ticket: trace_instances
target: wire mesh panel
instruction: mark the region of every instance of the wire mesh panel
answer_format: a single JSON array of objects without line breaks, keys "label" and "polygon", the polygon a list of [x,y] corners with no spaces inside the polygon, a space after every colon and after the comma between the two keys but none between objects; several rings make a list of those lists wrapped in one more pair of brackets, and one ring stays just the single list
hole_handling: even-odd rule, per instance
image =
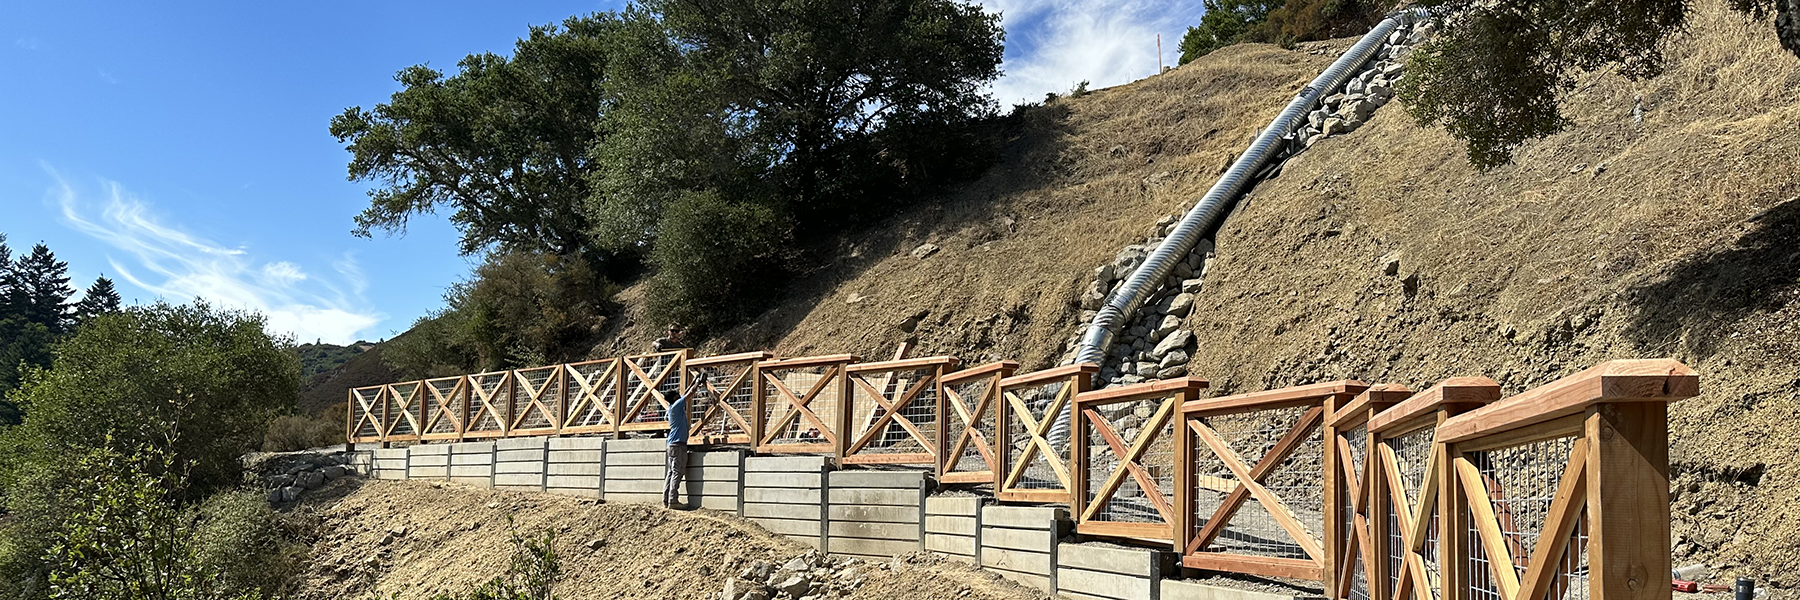
[{"label": "wire mesh panel", "polygon": [[504,435],[507,431],[511,416],[509,387],[512,373],[503,371],[470,375],[468,387],[470,395],[469,419],[465,437],[488,437]]},{"label": "wire mesh panel", "polygon": [[955,367],[957,360],[948,356],[859,364],[847,368],[850,414],[849,445],[844,453],[843,462],[871,464],[915,464],[936,465],[939,445],[940,413],[940,378],[944,370]]},{"label": "wire mesh panel", "polygon": [[556,432],[560,425],[564,398],[563,379],[560,375],[561,369],[551,366],[513,371],[513,385],[511,389],[511,404],[514,408],[514,416],[510,426],[509,435],[539,435]]},{"label": "wire mesh panel", "polygon": [[465,377],[457,376],[424,381],[424,394],[426,420],[422,437],[426,439],[455,439],[461,436],[466,418],[467,390]]},{"label": "wire mesh panel", "polygon": [[847,401],[845,367],[857,359],[853,355],[832,356],[765,361],[757,364],[761,384],[757,387],[760,421],[754,424],[759,434],[758,451],[772,453],[840,453],[844,446],[840,434]]},{"label": "wire mesh panel", "polygon": [[384,408],[382,396],[385,386],[370,386],[349,389],[348,418],[350,423],[348,441],[355,443],[362,442],[367,443],[381,441],[386,428],[383,418]]},{"label": "wire mesh panel", "polygon": [[679,397],[685,385],[684,362],[690,351],[686,349],[624,357],[621,361],[621,371],[623,380],[618,430],[633,431],[666,429],[668,425],[668,409]]},{"label": "wire mesh panel", "polygon": [[[1381,460],[1398,485],[1391,487],[1387,513],[1389,531],[1387,551],[1389,589],[1399,593],[1402,589],[1423,586],[1433,598],[1441,597],[1441,576],[1438,509],[1435,500],[1435,490],[1427,489],[1435,428],[1426,426],[1411,431],[1384,437],[1380,442],[1384,449]],[[1406,539],[1415,515],[1426,522],[1419,530],[1422,534],[1416,541]]]},{"label": "wire mesh panel", "polygon": [[[1217,530],[1200,551],[1312,561],[1316,560],[1299,538],[1275,516],[1277,511],[1299,527],[1305,540],[1315,547],[1323,540],[1323,430],[1319,425],[1323,409],[1311,406],[1292,406],[1199,417],[1193,420],[1210,430],[1216,442],[1211,444],[1190,424],[1195,451],[1192,462],[1195,476],[1194,523],[1204,530]],[[1243,483],[1240,471],[1253,477],[1259,472],[1253,467],[1268,464],[1263,477],[1255,482],[1278,504],[1274,508],[1258,500]],[[1218,444],[1230,451],[1222,455],[1213,449]]]},{"label": "wire mesh panel", "polygon": [[413,382],[390,384],[385,387],[382,397],[388,416],[387,429],[383,439],[390,441],[417,440],[420,430],[422,419],[422,382]]},{"label": "wire mesh panel", "polygon": [[1207,384],[1199,379],[1174,379],[1082,394],[1076,400],[1074,461],[1079,492],[1076,496],[1077,531],[1092,535],[1120,535],[1144,539],[1174,541],[1178,520],[1176,491],[1177,439],[1174,433],[1175,415],[1181,403],[1191,399]]},{"label": "wire mesh panel", "polygon": [[940,459],[939,480],[945,483],[994,483],[999,462],[992,440],[999,401],[1000,381],[1013,373],[1018,363],[1001,361],[947,375],[942,378],[941,412],[943,416],[945,445]]},{"label": "wire mesh panel", "polygon": [[688,380],[699,382],[698,394],[691,401],[690,409],[692,416],[690,438],[694,444],[747,444],[751,442],[752,415],[755,393],[755,367],[757,362],[771,358],[772,354],[765,351],[687,360],[686,364]]},{"label": "wire mesh panel", "polygon": [[562,366],[567,407],[562,433],[613,433],[616,421],[614,412],[618,405],[619,371],[620,359],[609,359],[568,364]]},{"label": "wire mesh panel", "polygon": [[1467,526],[1469,598],[1538,598],[1557,600],[1586,597],[1588,568],[1586,556],[1585,505],[1581,479],[1587,458],[1586,441],[1578,435],[1564,435],[1497,448],[1462,453],[1457,465],[1470,516]]},{"label": "wire mesh panel", "polygon": [[1000,383],[996,438],[1003,473],[996,490],[996,497],[1003,501],[1069,503],[1074,484],[1070,474],[1070,445],[1063,439],[1054,444],[1048,435],[1058,417],[1072,411],[1075,396],[1086,390],[1096,366],[1089,364],[1077,364],[1003,379]]}]

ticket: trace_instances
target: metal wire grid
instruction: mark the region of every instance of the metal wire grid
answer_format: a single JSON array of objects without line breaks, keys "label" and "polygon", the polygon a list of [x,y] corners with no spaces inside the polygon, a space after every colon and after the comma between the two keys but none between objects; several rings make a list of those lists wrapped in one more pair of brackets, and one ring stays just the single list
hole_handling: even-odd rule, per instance
[{"label": "metal wire grid", "polygon": [[[381,402],[385,402],[382,386],[352,389],[354,400],[350,403],[349,409],[352,413],[353,422],[359,423],[354,435],[360,438],[369,438],[380,437],[385,424],[381,422]],[[375,410],[369,411],[362,408],[365,403]]]},{"label": "metal wire grid", "polygon": [[[555,426],[552,412],[561,412],[562,390],[561,382],[556,376],[557,367],[544,367],[539,368],[514,371],[515,384],[512,388],[512,404],[521,418],[514,426],[520,429],[550,428]],[[531,392],[542,390],[537,396],[537,402],[545,407],[541,409],[532,404]]]},{"label": "metal wire grid", "polygon": [[[1322,428],[1314,426],[1283,462],[1262,480],[1262,485],[1284,505],[1314,540],[1320,539],[1324,526],[1322,477],[1324,441]],[[1203,551],[1302,559],[1311,558],[1257,499],[1249,498],[1229,517],[1226,526]],[[1309,407],[1293,407],[1200,418],[1250,469],[1298,423]],[[1194,522],[1203,528],[1238,482],[1232,471],[1194,433],[1194,438]]]},{"label": "metal wire grid", "polygon": [[[420,382],[391,384],[388,391],[381,396],[388,405],[389,420],[392,425],[388,435],[412,435],[418,433],[413,423],[418,421],[422,413],[422,405],[418,396],[422,393]],[[412,416],[411,421],[407,417],[408,413]]]},{"label": "metal wire grid", "polygon": [[1464,542],[1468,557],[1467,566],[1467,574],[1468,588],[1463,596],[1471,600],[1504,600],[1492,570],[1492,566],[1481,540],[1476,521],[1472,511],[1465,510],[1465,520],[1469,525],[1463,533],[1466,537]]},{"label": "metal wire grid", "polygon": [[[826,433],[803,415],[799,415],[777,430],[767,431],[762,435],[774,444],[788,444],[829,443]],[[809,367],[799,367],[764,373],[775,375],[796,399],[804,398],[827,373],[835,369],[835,364]],[[840,392],[841,378],[833,376],[806,406],[827,427],[832,427],[838,410],[837,399]],[[774,384],[764,381],[765,421],[772,428],[780,424],[787,414],[796,410],[792,400],[780,394]]]},{"label": "metal wire grid", "polygon": [[458,388],[462,378],[447,378],[426,381],[427,388],[425,399],[428,410],[425,414],[429,417],[436,415],[436,420],[426,433],[457,433],[457,423],[464,418],[463,409],[466,403],[467,390]]},{"label": "metal wire grid", "polygon": [[[574,409],[566,417],[565,427],[585,427],[611,425],[610,415],[618,381],[612,370],[617,367],[617,361],[610,361],[568,365],[566,374],[569,378],[568,405],[572,408],[579,404],[580,408]],[[590,392],[574,381],[576,377],[594,389]]]},{"label": "metal wire grid", "polygon": [[[976,413],[976,408],[994,384],[994,379],[987,377],[982,377],[969,381],[950,385],[949,402],[961,403],[965,411],[975,416],[975,427],[977,432],[990,432],[994,430],[993,423],[995,407],[991,401],[986,409]],[[972,472],[991,471],[993,467],[981,453],[975,441],[971,439],[965,444],[960,457],[951,457],[950,472]],[[949,445],[943,452],[952,452],[968,428],[960,413],[952,409],[950,413],[945,415],[946,438]]]},{"label": "metal wire grid", "polygon": [[[1058,441],[1052,437],[1048,444],[1055,453],[1055,457],[1047,457],[1041,450],[1033,452],[1031,459],[1016,482],[1009,488],[1025,490],[1063,490],[1067,488],[1058,477],[1050,461],[1055,460],[1064,467],[1068,466],[1069,447],[1067,439]],[[1019,398],[1022,404],[1030,410],[1031,421],[1042,423],[1042,419],[1058,417],[1053,414],[1045,414],[1058,395],[1070,381],[1065,379],[1039,385],[1015,388],[1005,391]],[[1022,419],[1010,418],[1006,424],[1008,469],[1014,469],[1028,448],[1035,448],[1031,433]]]},{"label": "metal wire grid", "polygon": [[1539,537],[1547,520],[1563,471],[1567,467],[1575,437],[1563,437],[1494,450],[1471,453],[1470,458],[1486,482],[1500,529],[1518,574],[1523,575],[1532,552],[1541,541]]},{"label": "metal wire grid", "polygon": [[[698,433],[704,436],[729,436],[746,434],[742,426],[723,409],[712,412],[716,404],[724,403],[745,419],[749,418],[754,394],[752,385],[748,382],[735,388],[726,388],[754,366],[754,362],[745,362],[695,367],[689,370],[690,376],[706,383],[696,389],[700,392],[691,400],[690,413],[698,420],[711,412],[712,416],[699,425]],[[719,399],[712,390],[726,389],[726,395]]]},{"label": "metal wire grid", "polygon": [[[897,407],[899,412],[857,453],[885,454],[906,453],[925,453],[933,451],[927,441],[936,440],[938,393],[935,378],[938,371],[936,367],[925,368],[884,373],[860,373],[854,375],[882,392],[890,402],[902,397],[916,385],[924,386],[910,401]],[[852,443],[861,439],[889,412],[859,385],[852,385],[851,389],[854,432]],[[914,436],[898,422],[904,418],[927,438],[923,441]]]},{"label": "metal wire grid", "polygon": [[633,423],[656,423],[668,421],[667,406],[653,398],[646,400],[652,388],[660,393],[667,402],[672,403],[679,398],[681,382],[676,373],[671,373],[653,388],[649,385],[647,381],[655,381],[675,365],[676,354],[653,354],[628,359],[650,378],[646,381],[627,369],[625,389],[626,397],[625,410],[630,411],[643,400],[643,407],[629,420]]},{"label": "metal wire grid", "polygon": [[1590,591],[1588,553],[1589,531],[1585,510],[1571,532],[1567,546],[1561,556],[1553,579],[1542,600],[1588,600]]},{"label": "metal wire grid", "polygon": [[[478,409],[481,414],[473,419],[465,431],[473,432],[478,431],[486,432],[503,430],[502,419],[508,417],[504,413],[506,409],[506,398],[496,392],[505,382],[507,373],[469,375],[469,384],[472,390],[470,412],[472,416]],[[484,406],[480,397],[490,397],[491,407]]]},{"label": "metal wire grid", "polygon": [[1354,557],[1354,564],[1349,594],[1349,598],[1353,600],[1369,600],[1367,570],[1360,553]]},{"label": "metal wire grid", "polygon": [[[1090,521],[1164,523],[1163,518],[1137,478],[1127,474],[1113,493],[1103,498],[1096,496],[1100,489],[1116,470],[1123,468],[1119,455],[1114,452],[1097,429],[1100,424],[1089,426],[1086,474],[1085,499],[1089,504],[1101,502],[1101,508]],[[1172,503],[1174,496],[1174,454],[1173,419],[1168,419],[1162,427],[1153,430],[1141,428],[1142,413],[1155,413],[1162,403],[1177,401],[1169,398],[1148,398],[1111,406],[1126,408],[1125,415],[1109,424],[1128,450],[1145,436],[1152,436],[1137,464],[1150,474],[1164,500]],[[1139,426],[1126,427],[1128,418],[1139,419]]]},{"label": "metal wire grid", "polygon": [[[1404,544],[1404,532],[1400,530],[1396,508],[1410,512],[1419,501],[1426,476],[1435,429],[1430,426],[1385,439],[1380,442],[1391,450],[1397,462],[1396,469],[1400,476],[1404,496],[1407,500],[1407,506],[1398,507],[1388,503],[1389,537],[1389,574],[1390,590],[1397,588],[1400,575],[1405,566],[1405,557],[1408,550]],[[1438,584],[1439,565],[1438,558],[1438,520],[1435,506],[1426,507],[1424,518],[1430,520],[1423,539],[1421,555],[1429,581],[1413,583],[1415,585],[1426,585],[1435,598],[1441,594]]]}]

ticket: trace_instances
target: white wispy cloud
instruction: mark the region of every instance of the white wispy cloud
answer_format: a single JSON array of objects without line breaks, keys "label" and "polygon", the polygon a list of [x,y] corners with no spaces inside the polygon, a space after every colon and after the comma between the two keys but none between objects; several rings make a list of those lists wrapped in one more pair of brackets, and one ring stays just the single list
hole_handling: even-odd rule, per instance
[{"label": "white wispy cloud", "polygon": [[334,278],[316,278],[291,261],[260,259],[244,249],[228,247],[184,231],[161,220],[148,205],[116,182],[103,181],[104,192],[98,200],[86,200],[64,178],[51,171],[57,185],[52,192],[65,224],[123,252],[125,257],[108,256],[113,270],[131,284],[176,303],[199,297],[220,306],[254,310],[266,315],[271,333],[292,333],[302,342],[317,339],[340,344],[354,341],[384,318],[361,297],[367,284],[352,254],[333,261]]},{"label": "white wispy cloud", "polygon": [[1179,40],[1186,27],[1196,24],[1203,11],[1201,2],[1156,2],[1140,0],[979,0],[986,10],[1001,12],[1010,47],[1025,47],[1025,53],[1009,52],[1002,78],[994,84],[993,94],[1003,107],[1023,101],[1041,101],[1047,92],[1064,93],[1084,79],[1094,88],[1114,86],[1155,74],[1158,63],[1156,35],[1162,34],[1163,64],[1174,65],[1177,61]]},{"label": "white wispy cloud", "polygon": [[97,72],[98,76],[104,81],[110,84],[118,84],[119,80],[109,72],[103,69],[99,69]]},{"label": "white wispy cloud", "polygon": [[40,49],[40,42],[38,38],[32,37],[15,38],[14,45],[17,47],[27,50],[34,51]]}]

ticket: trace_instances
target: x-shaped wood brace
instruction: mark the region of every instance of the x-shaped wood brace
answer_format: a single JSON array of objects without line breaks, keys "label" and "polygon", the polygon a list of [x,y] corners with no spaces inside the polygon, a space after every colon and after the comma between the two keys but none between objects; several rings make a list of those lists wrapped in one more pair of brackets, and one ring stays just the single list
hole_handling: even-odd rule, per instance
[{"label": "x-shaped wood brace", "polygon": [[[412,394],[401,394],[396,386],[403,386],[408,384],[401,384],[388,384],[383,386],[386,394],[393,398],[398,399],[398,408],[401,415],[411,426],[414,434],[420,433],[419,422],[407,408],[422,396],[418,387],[424,384],[416,383]],[[397,418],[390,421],[383,435],[392,435],[401,420]]]},{"label": "x-shaped wood brace", "polygon": [[533,386],[525,377],[519,376],[517,371],[514,372],[515,385],[524,391],[528,400],[528,405],[515,416],[512,427],[517,428],[528,418],[534,408],[550,423],[549,427],[560,427],[555,412],[542,402],[544,395],[548,389],[556,380],[556,375],[554,369],[550,376],[545,378],[541,385]]},{"label": "x-shaped wood brace", "polygon": [[775,426],[765,431],[764,439],[762,443],[766,444],[780,437],[780,433],[797,418],[803,417],[814,425],[826,441],[835,443],[838,435],[820,419],[809,407],[810,402],[838,376],[841,366],[834,365],[829,367],[803,396],[798,397],[773,373],[765,373],[765,380],[776,388],[778,395],[786,400],[790,407]]},{"label": "x-shaped wood brace", "polygon": [[1441,464],[1440,449],[1434,448],[1427,457],[1423,481],[1419,486],[1416,504],[1409,503],[1405,491],[1406,484],[1400,474],[1404,467],[1395,452],[1387,444],[1381,444],[1379,457],[1387,474],[1391,501],[1395,507],[1406,507],[1406,510],[1394,510],[1397,528],[1402,534],[1404,553],[1404,567],[1398,576],[1393,592],[1393,598],[1404,598],[1410,591],[1416,600],[1434,600],[1422,555],[1424,543],[1437,497],[1439,485],[1438,469]]},{"label": "x-shaped wood brace", "polygon": [[[1313,407],[1302,415],[1283,437],[1267,451],[1255,466],[1248,472],[1249,478],[1238,476],[1237,483],[1210,517],[1205,526],[1186,547],[1186,553],[1195,553],[1206,547],[1221,533],[1243,503],[1254,495],[1246,482],[1258,484],[1284,462],[1322,421],[1324,411],[1323,407]],[[1230,459],[1222,455],[1217,457],[1230,468],[1237,457],[1233,454]],[[1305,544],[1299,540],[1311,541],[1317,548],[1319,543],[1308,535],[1296,537],[1296,542]],[[1189,420],[1189,427],[1198,435],[1200,430],[1194,426],[1199,420]],[[1262,496],[1268,495],[1265,489],[1263,494],[1254,496],[1267,507]],[[1317,561],[1321,553],[1308,553]],[[1277,511],[1269,510],[1273,516]]]},{"label": "x-shaped wood brace", "polygon": [[900,414],[901,410],[912,403],[923,391],[936,382],[936,376],[921,377],[898,399],[890,402],[883,392],[859,376],[850,376],[852,383],[871,397],[878,406],[870,411],[880,409],[882,413],[879,419],[861,434],[846,454],[853,454],[865,447],[884,431],[889,423],[897,423],[926,448],[928,452],[935,453],[935,444],[909,420]]},{"label": "x-shaped wood brace", "polygon": [[601,382],[614,376],[619,361],[615,360],[608,363],[605,368],[590,374],[583,374],[573,366],[565,366],[566,373],[581,391],[575,401],[571,403],[569,413],[570,421],[580,421],[575,417],[590,409],[599,412],[604,418],[604,423],[615,423],[613,411],[599,393],[603,386]]},{"label": "x-shaped wood brace", "polygon": [[385,435],[385,425],[377,414],[376,405],[377,401],[385,403],[381,398],[384,388],[378,388],[373,398],[369,398],[360,390],[353,389],[352,394],[358,405],[363,409],[352,430],[352,434],[360,430],[365,422],[374,426],[379,435]]},{"label": "x-shaped wood brace", "polygon": [[458,432],[463,431],[463,420],[453,403],[452,399],[460,397],[460,392],[466,388],[466,380],[459,377],[448,392],[440,391],[438,387],[428,380],[423,384],[426,392],[430,394],[430,399],[434,400],[437,408],[427,416],[425,427],[420,433],[431,432],[441,421],[448,420],[453,427],[453,431]]},{"label": "x-shaped wood brace", "polygon": [[675,361],[671,359],[668,363],[663,365],[663,369],[654,376],[645,371],[635,362],[628,360],[621,361],[630,371],[632,375],[641,385],[640,389],[646,393],[635,401],[621,416],[623,420],[628,421],[638,415],[653,397],[666,411],[672,402],[658,388],[672,375],[678,371],[675,367]]},{"label": "x-shaped wood brace", "polygon": [[481,405],[479,409],[470,415],[469,420],[471,427],[478,422],[480,414],[485,414],[493,418],[500,426],[500,431],[505,432],[510,430],[509,424],[495,403],[500,393],[504,388],[507,379],[511,373],[499,373],[499,382],[490,390],[485,390],[485,381],[477,379],[495,374],[470,375],[470,393]]},{"label": "x-shaped wood brace", "polygon": [[1348,562],[1360,558],[1360,565],[1352,564],[1340,570],[1334,597],[1348,597],[1354,574],[1359,566],[1365,573],[1374,560],[1368,513],[1371,496],[1365,492],[1371,490],[1370,471],[1374,466],[1373,457],[1364,456],[1364,467],[1360,474],[1350,457],[1355,456],[1346,436],[1340,435],[1335,441],[1339,455],[1345,458],[1339,462],[1348,494],[1352,501],[1351,537],[1347,541],[1347,549],[1343,559]]},{"label": "x-shaped wood brace", "polygon": [[747,362],[741,372],[728,384],[722,388],[717,388],[705,377],[698,378],[701,384],[714,399],[700,418],[693,421],[689,433],[696,433],[702,431],[706,425],[722,415],[736,424],[739,432],[748,432],[751,428],[746,418],[725,400],[737,389],[746,384],[754,369],[754,362]]},{"label": "x-shaped wood brace", "polygon": [[1587,439],[1577,438],[1572,448],[1543,528],[1539,533],[1538,544],[1527,560],[1525,575],[1519,576],[1513,560],[1513,545],[1501,529],[1486,481],[1477,467],[1465,457],[1456,457],[1455,468],[1484,552],[1502,598],[1512,600],[1542,597],[1553,582],[1561,561],[1557,560],[1568,547],[1572,533],[1586,507],[1586,487]]},{"label": "x-shaped wood brace", "polygon": [[1072,401],[1075,386],[1064,380],[1056,397],[1046,409],[1042,421],[1035,420],[1033,414],[1019,397],[1009,391],[1001,392],[1012,409],[1009,414],[1017,417],[1029,432],[1030,443],[1021,453],[1018,463],[1013,465],[1003,483],[1002,488],[1009,489],[1016,485],[1036,454],[1041,453],[1066,491],[1070,486],[1070,477],[1066,466],[1044,437],[1055,421],[1055,416],[1060,414],[1063,406]]},{"label": "x-shaped wood brace", "polygon": [[973,444],[991,471],[996,462],[990,443],[981,432],[979,420],[980,416],[990,410],[998,391],[998,386],[990,382],[984,384],[977,404],[973,411],[968,410],[966,399],[952,388],[947,386],[944,390],[949,405],[958,418],[964,423],[963,431],[954,442],[948,455],[945,470],[947,472],[955,469],[969,445]]},{"label": "x-shaped wood brace", "polygon": [[1177,402],[1164,401],[1159,409],[1140,429],[1140,433],[1129,449],[1103,416],[1093,409],[1086,409],[1082,412],[1096,432],[1100,434],[1119,461],[1107,480],[1092,496],[1098,500],[1086,506],[1081,519],[1085,521],[1092,519],[1110,501],[1112,496],[1123,483],[1124,477],[1129,472],[1166,524],[1174,522],[1174,511],[1155,480],[1138,462],[1153,440],[1158,436],[1170,417]]},{"label": "x-shaped wood brace", "polygon": [[1269,450],[1256,466],[1257,473],[1245,468],[1242,459],[1208,427],[1198,419],[1188,420],[1188,426],[1231,471],[1238,482],[1238,486],[1227,498],[1193,543],[1190,553],[1202,548],[1224,530],[1225,525],[1245,499],[1240,492],[1256,499],[1276,521],[1314,561],[1323,562],[1322,545],[1310,535],[1287,507],[1261,484],[1261,480],[1276,469],[1304,438],[1305,434],[1321,419],[1323,408],[1316,407],[1304,414],[1300,420],[1276,446]]}]

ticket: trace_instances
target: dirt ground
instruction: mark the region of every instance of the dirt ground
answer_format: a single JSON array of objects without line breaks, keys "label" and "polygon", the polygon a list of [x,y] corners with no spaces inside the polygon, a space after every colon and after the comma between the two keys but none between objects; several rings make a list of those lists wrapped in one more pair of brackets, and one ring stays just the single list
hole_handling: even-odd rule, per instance
[{"label": "dirt ground", "polygon": [[[1792,589],[1800,579],[1800,459],[1800,250],[1800,62],[1779,48],[1767,23],[1748,22],[1715,2],[1702,2],[1687,31],[1669,44],[1667,73],[1641,83],[1603,72],[1582,78],[1567,104],[1568,131],[1521,147],[1516,164],[1485,173],[1469,168],[1460,145],[1440,130],[1416,127],[1396,103],[1354,133],[1329,139],[1288,162],[1279,176],[1258,186],[1217,232],[1217,255],[1187,324],[1200,338],[1189,372],[1212,381],[1211,393],[1226,394],[1344,378],[1422,386],[1450,376],[1485,375],[1513,394],[1613,358],[1675,357],[1701,372],[1703,395],[1672,407],[1675,562],[1708,562],[1726,578],[1744,575]],[[1077,295],[1095,266],[1206,191],[1231,158],[1332,56],[1245,44],[1223,50],[1162,75],[1032,109],[1002,162],[980,180],[879,227],[818,243],[842,258],[801,279],[787,299],[755,321],[707,343],[705,352],[771,349],[785,356],[848,352],[884,359],[906,336],[897,324],[918,315],[915,355],[953,354],[969,365],[1004,357],[1029,369],[1052,365],[1077,323]],[[603,353],[644,347],[655,331],[629,316]],[[923,260],[909,254],[924,242],[942,248]],[[1389,260],[1400,261],[1397,275],[1382,274]]]},{"label": "dirt ground", "polygon": [[[808,549],[733,516],[712,511],[678,512],[644,505],[615,505],[545,494],[499,491],[447,483],[345,480],[343,487],[320,494],[293,510],[296,518],[307,520],[318,534],[309,569],[301,578],[296,596],[300,600],[363,598],[421,599],[445,592],[464,592],[505,571],[511,556],[509,521],[518,532],[554,531],[565,577],[552,591],[565,600],[626,598],[716,600],[726,580],[758,559],[780,564]],[[1036,600],[1042,595],[957,562],[910,556],[907,560],[868,563],[865,582],[844,600],[906,599]]]}]

